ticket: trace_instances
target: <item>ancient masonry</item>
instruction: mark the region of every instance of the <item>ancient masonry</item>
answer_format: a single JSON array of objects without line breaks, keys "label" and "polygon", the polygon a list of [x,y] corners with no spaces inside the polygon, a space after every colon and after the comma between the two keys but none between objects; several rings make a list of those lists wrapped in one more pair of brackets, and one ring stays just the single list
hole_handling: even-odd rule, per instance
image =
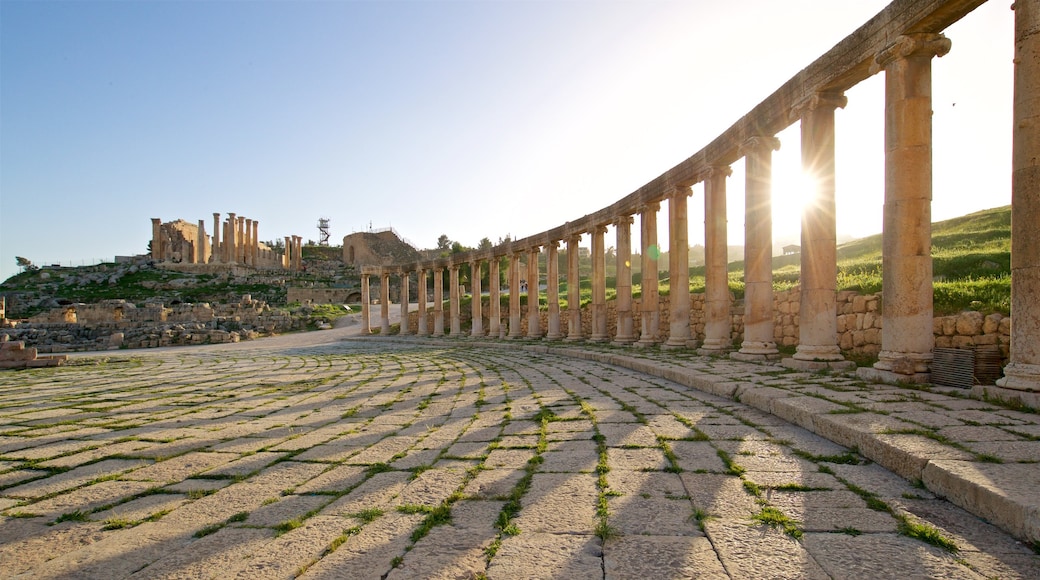
[{"label": "ancient masonry", "polygon": [[[450,278],[448,333],[461,335],[458,278],[460,265],[485,266],[491,271],[486,328],[480,299],[472,301],[472,335],[597,341],[691,349],[747,361],[779,360],[771,260],[771,155],[780,145],[775,135],[800,121],[803,171],[815,178],[817,203],[808,205],[803,215],[797,349],[783,364],[798,369],[846,368],[837,325],[835,194],[835,110],[846,105],[845,91],[877,73],[885,76],[885,173],[883,247],[884,274],[880,322],[858,336],[881,335],[877,364],[857,371],[864,379],[889,382],[929,382],[938,325],[945,343],[955,341],[933,317],[931,245],[932,151],[931,61],[951,51],[951,40],[941,33],[986,0],[896,0],[825,54],[815,60],[702,149],[617,202],[552,229],[487,250],[456,254],[439,260],[368,265],[362,271],[362,296],[368,298],[370,277],[380,280],[380,331],[389,331],[388,278],[398,276],[404,297],[410,277],[417,281],[419,315],[413,329],[404,312],[401,333],[444,334],[443,289],[445,270]],[[996,386],[976,387],[976,392],[1040,408],[1040,241],[1034,227],[1040,218],[1040,1],[1020,0],[1014,4],[1015,38],[993,39],[1015,45],[1012,174],[1012,305],[1010,328],[1009,362]],[[702,302],[703,336],[693,333],[690,288],[672,285],[668,299],[666,328],[654,288],[633,301],[630,264],[634,217],[638,215],[643,273],[659,271],[650,248],[657,243],[657,214],[667,203],[671,280],[687,278],[688,200],[697,184],[703,184],[707,288]],[[727,283],[726,186],[732,164],[745,159],[745,284],[739,348],[733,351],[732,302]],[[526,257],[526,280],[544,280],[549,307],[544,325],[535,300],[530,301],[523,330],[519,293],[509,292],[508,313],[500,312],[499,263],[509,259],[510,288],[519,288],[520,263]],[[589,328],[582,324],[577,244],[582,236],[590,236],[593,261]],[[616,232],[616,319],[611,336],[607,321],[604,233],[611,224]],[[558,247],[567,244],[568,311],[559,312]],[[432,329],[426,313],[430,272],[434,281]],[[363,325],[371,325],[368,299],[363,301]],[[546,252],[547,272],[538,272],[539,253]]]},{"label": "ancient masonry", "polygon": [[301,270],[303,266],[302,253],[302,236],[285,236],[284,250],[276,250],[259,241],[258,233],[259,221],[230,213],[222,223],[220,213],[213,213],[213,236],[206,234],[205,220],[198,220],[197,225],[181,220],[163,223],[160,218],[152,218],[151,256],[154,261],[187,264],[215,264],[244,266],[267,269]]}]

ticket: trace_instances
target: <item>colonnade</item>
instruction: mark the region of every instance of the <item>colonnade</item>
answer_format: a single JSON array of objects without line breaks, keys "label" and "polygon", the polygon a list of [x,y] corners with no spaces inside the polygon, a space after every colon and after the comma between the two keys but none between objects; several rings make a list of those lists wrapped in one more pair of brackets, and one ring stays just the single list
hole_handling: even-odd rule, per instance
[{"label": "colonnade", "polygon": [[[163,224],[160,218],[152,218],[152,237],[151,258],[156,261],[166,261],[174,259],[191,264],[219,264],[247,266],[257,268],[283,268],[293,270],[302,270],[302,236],[285,236],[285,252],[279,255],[259,242],[259,221],[231,213],[222,221],[220,213],[213,213],[212,235],[207,235],[205,220],[198,220],[196,227],[174,224],[177,234],[171,235],[171,224]],[[174,235],[180,241],[175,243],[171,240]],[[192,239],[180,240],[186,235]]]},{"label": "colonnade", "polygon": [[[927,382],[934,348],[930,222],[932,189],[931,62],[949,51],[952,43],[940,32],[984,2],[896,0],[867,24],[807,67],[701,151],[616,203],[558,228],[493,248],[430,262],[363,269],[362,288],[366,295],[370,276],[379,275],[385,290],[392,270],[403,282],[414,272],[419,280],[419,324],[415,334],[430,335],[425,321],[427,272],[434,271],[434,335],[443,336],[442,271],[451,272],[449,304],[450,335],[459,336],[458,267],[466,263],[476,273],[486,264],[490,273],[488,328],[484,330],[479,281],[473,288],[471,336],[521,338],[520,261],[526,255],[528,288],[527,339],[607,341],[644,348],[658,343],[660,316],[657,280],[657,213],[667,201],[669,254],[668,332],[660,347],[691,349],[751,361],[780,359],[774,336],[771,203],[772,153],[781,145],[775,136],[794,122],[800,122],[802,165],[813,186],[816,201],[803,209],[802,225],[799,345],[784,365],[804,370],[851,366],[839,350],[836,327],[835,110],[846,105],[845,91],[873,74],[885,75],[885,172],[883,250],[882,343],[877,364],[858,373],[874,380]],[[1012,191],[1012,358],[994,394],[1034,402],[1040,392],[1040,239],[1033,231],[1040,217],[1040,5],[1034,0],[1016,2]],[[726,191],[731,165],[743,157],[745,169],[745,287],[742,342],[733,343],[727,270]],[[688,281],[688,199],[695,185],[704,183],[705,291],[703,341],[691,333],[691,299]],[[608,226],[614,226],[617,247],[616,322],[614,336],[608,336],[604,238]],[[577,243],[588,235],[592,252],[590,333],[583,334]],[[639,329],[634,329],[634,300],[631,269],[631,226],[639,216],[642,280]],[[560,272],[556,262],[561,242],[567,247],[567,310],[559,309]],[[499,260],[510,260],[507,318],[500,313]],[[543,274],[548,307],[547,328],[541,328],[537,296]],[[544,273],[538,267],[543,249],[547,259]],[[389,330],[384,300],[382,330]]]}]

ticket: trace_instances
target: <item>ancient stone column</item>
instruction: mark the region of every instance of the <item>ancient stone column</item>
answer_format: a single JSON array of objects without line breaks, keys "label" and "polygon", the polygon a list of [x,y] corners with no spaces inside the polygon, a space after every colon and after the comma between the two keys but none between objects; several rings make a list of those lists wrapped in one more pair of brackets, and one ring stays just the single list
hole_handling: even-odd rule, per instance
[{"label": "ancient stone column", "polygon": [[243,264],[245,263],[244,257],[245,241],[245,218],[241,216],[237,218],[236,235],[235,256],[234,260],[236,263]]},{"label": "ancient stone column", "polygon": [[727,265],[728,261],[727,219],[726,198],[726,180],[732,172],[728,166],[711,168],[703,175],[705,191],[705,207],[704,211],[705,237],[705,339],[698,353],[703,354],[716,354],[730,350],[732,343],[731,339],[732,325],[730,314],[730,296]]},{"label": "ancient stone column", "polygon": [[492,256],[488,263],[489,267],[489,328],[488,332],[490,337],[497,338],[501,336],[502,329],[501,322],[501,304],[500,300],[501,294],[500,265],[500,260],[498,256]]},{"label": "ancient stone column", "polygon": [[417,332],[417,336],[429,336],[429,331],[427,317],[427,273],[426,269],[420,267],[417,273],[417,281],[418,285],[417,290],[418,311]]},{"label": "ancient stone column", "polygon": [[558,241],[551,241],[547,246],[547,272],[546,276],[547,286],[548,326],[546,340],[558,340],[562,339],[559,298],[559,286]]},{"label": "ancient stone column", "polygon": [[691,334],[690,325],[691,296],[689,281],[689,265],[688,198],[691,193],[689,186],[675,186],[669,198],[669,273],[670,281],[669,304],[670,311],[669,322],[669,338],[661,347],[668,349],[695,347],[695,342]]},{"label": "ancient stone column", "polygon": [[295,258],[295,262],[296,270],[303,271],[302,248],[302,236],[294,236]]},{"label": "ancient stone column", "polygon": [[641,334],[637,346],[647,347],[656,344],[660,321],[658,278],[658,260],[660,252],[657,237],[657,213],[660,207],[658,201],[646,205],[640,210],[641,233]]},{"label": "ancient stone column", "polygon": [[411,334],[408,313],[409,315],[409,297],[410,291],[409,284],[410,282],[408,270],[402,270],[400,274],[400,334],[403,335]]},{"label": "ancient stone column", "polygon": [[873,380],[925,382],[930,381],[930,366],[934,344],[932,266],[931,248],[932,136],[931,62],[933,57],[947,54],[951,42],[940,34],[912,34],[900,37],[875,58],[876,68],[885,70],[885,193],[882,259],[882,344],[875,367],[857,372]]},{"label": "ancient stone column", "polygon": [[389,312],[390,299],[389,294],[389,273],[384,271],[380,273],[380,286],[381,334],[388,337],[390,331]]},{"label": "ancient stone column", "polygon": [[213,223],[212,246],[212,250],[210,256],[210,262],[217,263],[221,262],[221,237],[220,232],[221,228],[220,213],[213,213]]},{"label": "ancient stone column", "polygon": [[621,345],[626,345],[635,342],[632,307],[633,300],[632,289],[631,262],[631,225],[634,221],[632,216],[619,216],[614,222],[616,237],[616,331],[613,343]]},{"label": "ancient stone column", "polygon": [[284,236],[285,246],[283,256],[283,267],[288,270],[293,270],[293,244],[291,236]]},{"label": "ancient stone column", "polygon": [[780,147],[779,140],[770,136],[755,136],[747,140],[741,150],[745,157],[746,184],[745,189],[745,291],[744,338],[739,352],[731,353],[731,357],[740,360],[763,360],[780,358],[774,339],[772,269],[771,154]]},{"label": "ancient stone column", "polygon": [[510,281],[509,306],[509,316],[510,314],[508,338],[518,338],[522,336],[521,331],[520,281],[520,252],[515,252],[510,254],[510,267],[509,271]]},{"label": "ancient stone column", "polygon": [[151,218],[152,224],[152,234],[151,257],[153,261],[161,261],[163,257],[162,252],[161,227],[161,218]]},{"label": "ancient stone column", "polygon": [[368,274],[361,274],[361,304],[362,310],[361,314],[362,322],[362,334],[370,334],[371,330],[371,315],[370,282]]},{"label": "ancient stone column", "polygon": [[443,268],[437,266],[434,270],[434,335],[441,338],[444,334],[443,292]]},{"label": "ancient stone column", "polygon": [[243,255],[243,263],[251,266],[253,265],[252,258],[252,249],[251,251],[253,235],[253,219],[245,219],[244,235],[244,239],[242,251]]},{"label": "ancient stone column", "polygon": [[229,212],[228,215],[227,224],[228,224],[225,237],[225,251],[224,255],[226,263],[235,263],[234,255],[235,257],[234,249],[237,243],[237,239],[235,233],[235,229],[237,221],[236,214]]},{"label": "ancient stone column", "polygon": [[1040,240],[1035,225],[1040,222],[1040,106],[1040,7],[1036,2],[1020,1],[1015,3],[1015,52],[1012,171],[1012,238],[1011,341],[1010,362],[1004,369],[1004,377],[996,383],[1001,389],[991,389],[994,395],[1009,401],[1018,401],[1034,408],[1040,408],[1040,312],[1036,297],[1040,295]]},{"label": "ancient stone column", "polygon": [[205,226],[205,220],[198,220],[196,241],[195,248],[196,250],[194,258],[194,263],[206,263],[206,252],[207,248]]},{"label": "ancient stone column", "polygon": [[844,360],[838,345],[836,314],[836,290],[835,145],[834,112],[836,108],[845,106],[847,100],[843,95],[835,93],[813,95],[801,110],[801,151],[802,171],[813,190],[809,203],[803,205],[800,258],[799,344],[792,359],[786,359],[784,365],[801,370],[819,370],[825,368],[853,368],[855,364]]},{"label": "ancient stone column", "polygon": [[482,317],[481,290],[481,260],[472,260],[470,264],[471,294],[471,315],[472,321],[471,332],[471,336],[476,337],[483,337],[484,333]]},{"label": "ancient stone column", "polygon": [[568,270],[567,276],[568,302],[567,312],[568,316],[568,334],[565,340],[572,341],[583,340],[580,304],[579,242],[581,234],[568,236],[567,241],[567,248]]},{"label": "ancient stone column", "polygon": [[254,219],[253,226],[253,237],[252,244],[253,256],[253,260],[254,266],[259,266],[261,262],[260,257],[260,250],[259,245],[260,245],[258,233],[258,221]]},{"label": "ancient stone column", "polygon": [[449,336],[456,337],[461,334],[460,307],[459,268],[459,264],[451,264],[449,272],[449,296],[450,318],[450,331]]},{"label": "ancient stone column", "polygon": [[539,261],[540,248],[536,246],[528,250],[527,276],[528,316],[528,326],[527,337],[532,338],[541,338],[539,306],[539,282],[540,276],[538,260]]},{"label": "ancient stone column", "polygon": [[607,328],[605,264],[605,242],[604,237],[607,227],[596,225],[591,232],[592,283],[591,320],[591,331],[589,340],[593,342],[605,342],[610,340]]}]

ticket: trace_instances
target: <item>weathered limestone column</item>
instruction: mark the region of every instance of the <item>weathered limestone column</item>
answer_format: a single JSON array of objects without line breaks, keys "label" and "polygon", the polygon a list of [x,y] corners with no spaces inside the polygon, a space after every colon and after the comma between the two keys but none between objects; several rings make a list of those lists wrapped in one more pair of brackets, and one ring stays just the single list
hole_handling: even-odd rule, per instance
[{"label": "weathered limestone column", "polygon": [[430,335],[427,320],[427,273],[426,269],[420,267],[417,272],[417,293],[418,309],[417,332],[417,336],[426,336]]},{"label": "weathered limestone column", "polygon": [[536,246],[529,249],[527,253],[528,257],[527,269],[528,305],[528,325],[527,338],[540,338],[542,334],[540,326],[539,301],[539,280],[540,276],[538,260],[539,260],[540,248]]},{"label": "weathered limestone column", "polygon": [[509,272],[510,278],[509,309],[510,316],[508,338],[518,338],[522,336],[521,331],[520,283],[520,252],[515,252],[510,255],[510,268]]},{"label": "weathered limestone column", "polygon": [[449,297],[450,319],[450,331],[449,336],[456,337],[461,334],[460,307],[459,265],[454,263],[450,265],[449,274]]},{"label": "weathered limestone column", "polygon": [[151,218],[152,224],[152,233],[151,256],[152,260],[159,261],[163,258],[162,250],[161,231],[161,218]]},{"label": "weathered limestone column", "polygon": [[733,171],[727,166],[722,167],[713,167],[701,176],[704,181],[705,193],[704,211],[705,235],[705,339],[697,353],[706,355],[723,353],[730,350],[732,343],[731,339],[732,325],[730,314],[730,293],[728,285],[728,254],[726,181]]},{"label": "weathered limestone column", "polygon": [[801,111],[801,153],[802,171],[815,190],[803,208],[801,231],[800,270],[799,344],[793,358],[783,360],[785,366],[801,370],[819,370],[827,368],[854,368],[856,364],[844,360],[838,345],[836,315],[836,274],[835,134],[834,113],[836,108],[845,106],[847,100],[842,94],[825,93],[812,96]]},{"label": "weathered limestone column", "polygon": [[296,269],[301,270],[303,269],[302,250],[302,236],[294,236],[295,240],[295,247]]},{"label": "weathered limestone column", "polygon": [[217,263],[221,262],[221,238],[220,231],[221,229],[220,214],[215,212],[213,215],[213,223],[212,246],[210,257],[210,262]]},{"label": "weathered limestone column", "polygon": [[197,227],[197,234],[196,238],[194,262],[200,264],[206,262],[206,253],[208,246],[206,242],[205,220],[198,220]]},{"label": "weathered limestone column", "polygon": [[780,358],[774,338],[772,271],[771,152],[780,148],[779,140],[769,136],[755,136],[747,140],[741,149],[745,159],[746,182],[745,191],[745,295],[744,338],[740,351],[730,354],[731,358],[748,361],[774,360]]},{"label": "weathered limestone column", "polygon": [[559,299],[559,288],[558,241],[551,241],[547,246],[547,271],[546,275],[547,287],[548,325],[546,340],[562,340]]},{"label": "weathered limestone column", "polygon": [[670,309],[669,326],[669,338],[661,347],[668,349],[695,347],[695,342],[691,334],[690,325],[691,296],[689,281],[689,265],[688,198],[691,193],[689,186],[674,186],[669,199],[669,272],[670,282],[669,305]]},{"label": "weathered limestone column", "polygon": [[240,216],[238,219],[236,233],[235,262],[241,264],[245,264],[245,254],[244,254],[246,239],[245,218]]},{"label": "weathered limestone column", "polygon": [[237,218],[235,213],[230,213],[229,211],[227,235],[225,237],[225,263],[235,263],[235,248],[237,247],[238,239],[236,235],[236,230]]},{"label": "weathered limestone column", "polygon": [[250,265],[254,267],[254,268],[260,265],[260,235],[257,233],[260,228],[260,221],[253,219],[253,238],[250,242]]},{"label": "weathered limestone column", "polygon": [[567,248],[568,270],[567,276],[568,294],[568,334],[565,340],[572,341],[578,341],[583,339],[580,305],[579,240],[580,234],[567,237]]},{"label": "weathered limestone column", "polygon": [[400,335],[407,335],[411,333],[408,314],[409,310],[410,279],[409,278],[410,274],[408,270],[402,269],[400,276]]},{"label": "weathered limestone column", "polygon": [[471,292],[471,315],[472,319],[471,336],[476,337],[483,337],[484,333],[482,317],[481,290],[481,260],[472,260],[470,264]]},{"label": "weathered limestone column", "polygon": [[501,304],[500,300],[501,292],[500,267],[500,261],[498,256],[492,256],[488,263],[489,267],[489,328],[488,332],[490,337],[495,338],[501,337],[502,332],[501,317]]},{"label": "weathered limestone column", "polygon": [[441,338],[444,334],[443,297],[443,268],[437,266],[434,270],[434,335]]},{"label": "weathered limestone column", "polygon": [[293,245],[291,236],[284,236],[285,244],[283,256],[283,267],[288,270],[293,270]]},{"label": "weathered limestone column", "polygon": [[370,334],[371,330],[371,315],[370,282],[368,274],[361,274],[361,302],[362,310],[361,314],[362,322],[362,334]]},{"label": "weathered limestone column", "polygon": [[380,290],[381,334],[388,337],[390,331],[389,312],[390,299],[389,296],[389,273],[385,271],[380,272],[380,282],[381,286]]},{"label": "weathered limestone column", "polygon": [[231,255],[230,248],[233,238],[233,232],[230,221],[231,220],[227,219],[223,222],[223,230],[224,232],[222,248],[222,263],[231,263],[230,257]]},{"label": "weathered limestone column", "polygon": [[[988,388],[989,394],[1010,401],[1018,401],[1034,408],[1040,408],[1040,311],[1035,298],[1040,295],[1040,240],[1035,227],[1040,220],[1040,7],[1036,2],[1020,1],[1015,3],[1015,65],[1014,82],[1012,176],[1012,234],[1011,345],[1010,362],[1004,369],[1004,377],[997,382],[998,388]],[[987,389],[978,386],[973,391]]]},{"label": "weathered limestone column", "polygon": [[245,231],[243,247],[243,264],[253,266],[252,255],[253,223],[253,219],[245,219]]},{"label": "weathered limestone column", "polygon": [[606,226],[597,225],[592,228],[591,236],[592,277],[591,324],[591,331],[589,340],[593,342],[605,342],[610,340],[607,328],[605,264],[605,238]]},{"label": "weathered limestone column", "polygon": [[640,212],[641,234],[641,334],[636,346],[645,347],[656,344],[660,321],[658,278],[658,258],[660,252],[657,237],[657,213],[660,207],[659,202],[653,202],[643,207]]},{"label": "weathered limestone column", "polygon": [[634,221],[631,216],[625,215],[617,218],[613,223],[615,227],[616,240],[616,331],[613,343],[621,345],[627,345],[636,341],[633,331],[631,257],[631,225]]},{"label": "weathered limestone column", "polygon": [[940,34],[913,34],[900,37],[875,58],[876,68],[885,70],[885,193],[882,258],[882,346],[873,369],[860,369],[857,373],[870,380],[928,382],[934,344],[931,239],[932,156],[932,135],[931,62],[933,57],[947,54],[951,42]]}]

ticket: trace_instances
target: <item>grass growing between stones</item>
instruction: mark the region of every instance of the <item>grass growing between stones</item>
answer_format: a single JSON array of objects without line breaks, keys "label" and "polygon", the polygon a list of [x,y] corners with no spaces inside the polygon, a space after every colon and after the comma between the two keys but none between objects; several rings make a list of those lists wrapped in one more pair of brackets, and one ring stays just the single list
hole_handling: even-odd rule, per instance
[{"label": "grass growing between stones", "polygon": [[771,506],[764,506],[760,511],[752,516],[752,520],[781,530],[787,535],[795,539],[801,539],[803,532],[797,526],[798,522],[790,518],[779,509]]},{"label": "grass growing between stones", "polygon": [[901,514],[896,517],[898,521],[898,530],[900,534],[917,539],[955,554],[959,550],[958,546],[951,540],[947,538],[936,528],[926,523],[915,521],[905,514]]}]

